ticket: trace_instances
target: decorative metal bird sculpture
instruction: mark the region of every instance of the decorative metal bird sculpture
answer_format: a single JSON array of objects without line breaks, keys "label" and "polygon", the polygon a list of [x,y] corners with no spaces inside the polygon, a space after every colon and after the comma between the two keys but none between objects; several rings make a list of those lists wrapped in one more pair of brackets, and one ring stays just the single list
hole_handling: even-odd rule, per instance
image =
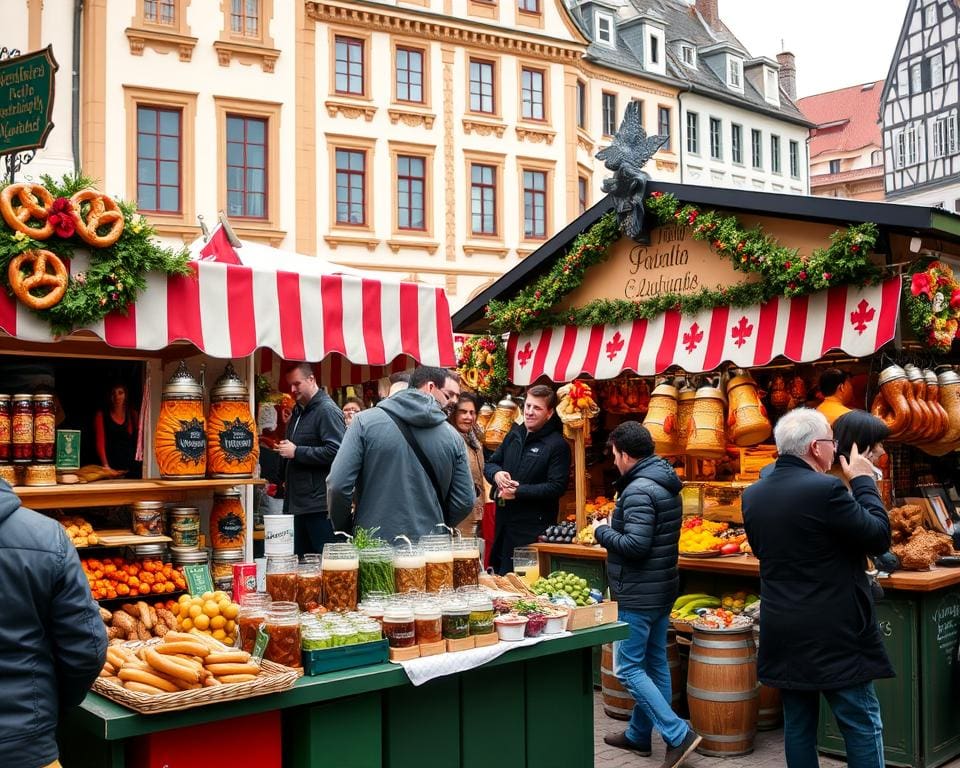
[{"label": "decorative metal bird sculpture", "polygon": [[648,242],[648,237],[644,235],[644,210],[643,201],[646,184],[650,177],[642,168],[667,140],[669,136],[657,135],[648,137],[642,126],[639,105],[636,101],[630,101],[627,106],[619,129],[610,145],[600,150],[596,155],[614,175],[603,180],[602,190],[613,197],[619,222],[624,235],[638,242]]}]

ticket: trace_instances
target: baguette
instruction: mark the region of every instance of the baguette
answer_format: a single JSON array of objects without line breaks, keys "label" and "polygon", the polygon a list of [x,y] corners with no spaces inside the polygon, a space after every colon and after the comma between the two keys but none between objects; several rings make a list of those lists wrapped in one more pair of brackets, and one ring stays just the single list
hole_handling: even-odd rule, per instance
[{"label": "baguette", "polygon": [[200,670],[190,668],[175,661],[151,648],[146,649],[146,660],[154,669],[172,678],[176,678],[191,683],[198,683],[201,679],[201,674]]}]

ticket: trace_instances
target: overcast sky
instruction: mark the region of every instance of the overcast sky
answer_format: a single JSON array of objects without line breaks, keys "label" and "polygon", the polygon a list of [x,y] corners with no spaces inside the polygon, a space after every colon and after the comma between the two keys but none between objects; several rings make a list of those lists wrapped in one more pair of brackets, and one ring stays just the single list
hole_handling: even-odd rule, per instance
[{"label": "overcast sky", "polygon": [[798,97],[804,96],[885,78],[908,4],[907,0],[739,0],[719,0],[719,15],[753,56],[764,55],[772,58],[785,47],[796,55]]}]

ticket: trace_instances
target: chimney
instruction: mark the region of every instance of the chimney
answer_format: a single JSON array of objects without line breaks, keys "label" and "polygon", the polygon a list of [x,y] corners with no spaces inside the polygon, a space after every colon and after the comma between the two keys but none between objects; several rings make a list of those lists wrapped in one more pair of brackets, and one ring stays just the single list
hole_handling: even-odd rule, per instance
[{"label": "chimney", "polygon": [[707,23],[711,29],[717,29],[719,20],[718,7],[719,0],[695,0],[695,5],[696,9]]},{"label": "chimney", "polygon": [[794,54],[785,51],[777,54],[777,60],[780,66],[779,73],[779,83],[782,90],[784,91],[791,101],[796,102],[796,70]]}]

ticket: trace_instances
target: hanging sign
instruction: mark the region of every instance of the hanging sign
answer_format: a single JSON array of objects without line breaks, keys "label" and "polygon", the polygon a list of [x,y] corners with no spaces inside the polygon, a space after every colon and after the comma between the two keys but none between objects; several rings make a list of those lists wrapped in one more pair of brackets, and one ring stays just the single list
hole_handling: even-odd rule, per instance
[{"label": "hanging sign", "polygon": [[42,50],[0,61],[0,155],[43,147],[53,125],[51,118],[54,100],[55,75],[58,65],[52,54],[52,45]]}]

